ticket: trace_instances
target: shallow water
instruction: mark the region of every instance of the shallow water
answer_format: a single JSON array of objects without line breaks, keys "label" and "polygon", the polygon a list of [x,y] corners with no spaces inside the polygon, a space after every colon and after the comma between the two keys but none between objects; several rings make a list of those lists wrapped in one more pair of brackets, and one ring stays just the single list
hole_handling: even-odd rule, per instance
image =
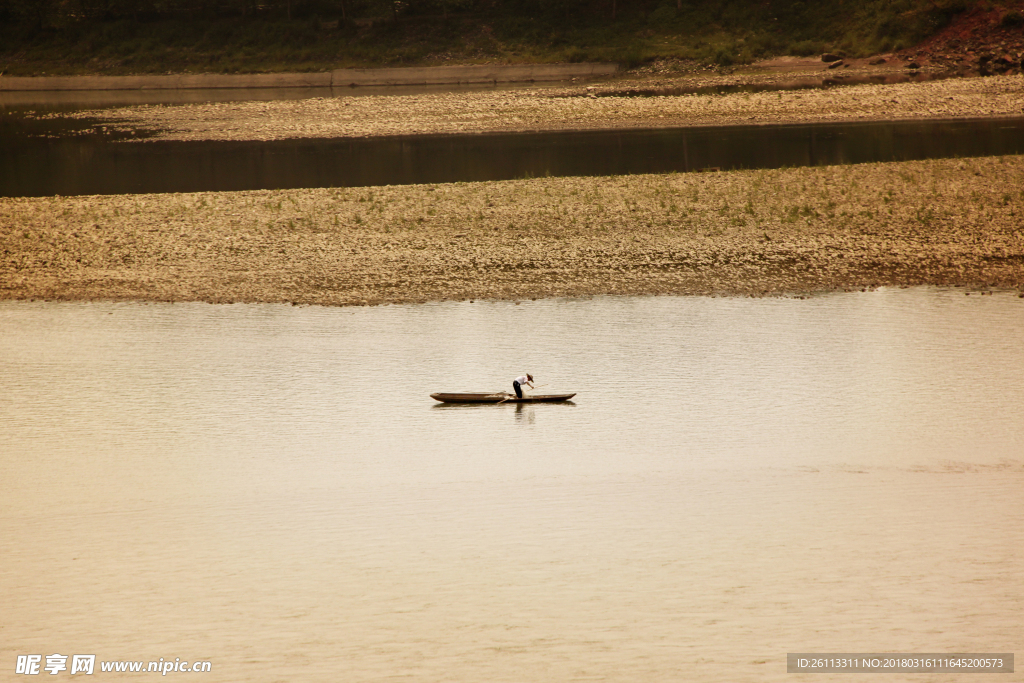
[{"label": "shallow water", "polygon": [[[532,82],[465,84],[271,88],[138,89],[130,90],[0,91],[0,113],[25,111],[51,112],[161,104],[174,105],[217,102],[297,100],[326,97],[340,98],[388,95],[409,95],[462,92],[531,90],[535,91],[581,85],[592,82],[601,83],[606,79],[596,78],[557,82]],[[824,77],[801,77],[767,84],[706,86],[686,88],[638,89],[615,92],[613,96],[647,96],[693,94],[721,94],[739,92],[765,92],[816,89],[865,84],[889,84],[971,77],[965,74],[935,74],[916,72],[897,72],[867,76],[833,72]]]},{"label": "shallow water", "polygon": [[329,97],[338,98],[389,95],[387,96],[461,92],[535,90],[556,87],[565,87],[565,83],[528,83],[365,86],[325,87],[164,89],[32,91],[0,91],[0,112],[54,112],[161,104],[166,105],[178,105],[217,102],[298,100]]},{"label": "shallow water", "polygon": [[[66,135],[57,129],[69,126],[87,128],[96,122],[51,120],[0,123],[0,196],[33,196],[218,191],[489,181],[548,176],[587,176],[845,164],[1024,153],[1024,118],[944,121],[920,121],[737,126],[598,131],[399,136],[375,138],[303,139],[271,141],[111,142],[100,134]],[[38,137],[25,137],[15,131],[23,123],[41,127]]]},{"label": "shallow water", "polygon": [[[0,660],[12,665],[17,654],[94,653],[99,660],[203,659],[214,663],[204,680],[243,681],[499,680],[754,681],[786,679],[786,652],[1021,652],[1024,573],[1024,346],[1024,300],[1009,294],[965,297],[960,290],[882,290],[797,300],[669,297],[458,303],[350,309],[269,305],[0,303],[0,563],[4,635]],[[500,390],[528,370],[547,391],[579,391],[573,405],[440,406],[427,397],[433,391]],[[905,674],[903,680],[956,680],[953,676]]]},{"label": "shallow water", "polygon": [[[599,97],[644,97],[675,96],[692,94],[705,95],[770,92],[825,89],[837,87],[871,84],[880,85],[947,80],[958,78],[969,78],[975,76],[964,73],[929,73],[913,71],[865,75],[841,72],[831,72],[825,77],[802,77],[766,83],[703,86],[697,87],[640,87],[624,90],[601,92],[595,94]],[[0,95],[0,105],[4,101]]]}]

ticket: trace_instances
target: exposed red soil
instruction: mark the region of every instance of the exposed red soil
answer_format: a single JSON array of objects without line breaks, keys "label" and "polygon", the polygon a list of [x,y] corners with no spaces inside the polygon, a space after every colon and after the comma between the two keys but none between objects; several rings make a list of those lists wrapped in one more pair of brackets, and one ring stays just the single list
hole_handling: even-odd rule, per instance
[{"label": "exposed red soil", "polygon": [[927,67],[987,73],[1020,73],[1024,57],[1024,0],[1009,0],[998,6],[984,1],[956,17],[945,29],[916,46],[900,52],[898,56],[907,61],[918,63],[922,67]]}]

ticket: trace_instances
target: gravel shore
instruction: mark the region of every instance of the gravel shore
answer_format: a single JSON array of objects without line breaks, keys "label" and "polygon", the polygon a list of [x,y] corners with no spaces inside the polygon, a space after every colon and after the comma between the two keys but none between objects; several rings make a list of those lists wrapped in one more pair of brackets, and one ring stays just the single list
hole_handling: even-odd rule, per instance
[{"label": "gravel shore", "polygon": [[0,299],[262,302],[349,305],[488,298],[515,299],[611,294],[796,295],[888,285],[947,285],[1024,290],[1024,155],[791,169],[588,178],[555,178],[459,184],[222,193],[0,199]]},{"label": "gravel shore", "polygon": [[608,96],[642,87],[649,89],[768,83],[796,75],[769,74],[710,78],[629,80],[569,88],[321,98],[298,100],[206,103],[169,106],[153,105],[80,112],[75,117],[103,119],[111,132],[153,131],[152,140],[263,140],[556,130],[586,130],[680,126],[998,117],[1024,117],[1024,74],[879,85],[855,85],[814,90],[679,95],[651,97]]}]

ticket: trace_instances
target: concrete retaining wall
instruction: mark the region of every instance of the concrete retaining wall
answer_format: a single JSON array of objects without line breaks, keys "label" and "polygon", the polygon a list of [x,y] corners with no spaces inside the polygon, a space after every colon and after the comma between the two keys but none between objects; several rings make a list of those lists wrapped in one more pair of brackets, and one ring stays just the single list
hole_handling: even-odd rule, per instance
[{"label": "concrete retaining wall", "polygon": [[414,67],[371,69],[341,69],[330,72],[235,75],[208,74],[152,76],[62,76],[26,77],[0,76],[0,91],[135,90],[213,89],[332,87],[397,85],[452,84],[546,81],[556,81],[612,74],[618,70],[618,64],[602,63],[582,63],[578,64],[547,64],[505,66],[487,65],[437,67]]}]

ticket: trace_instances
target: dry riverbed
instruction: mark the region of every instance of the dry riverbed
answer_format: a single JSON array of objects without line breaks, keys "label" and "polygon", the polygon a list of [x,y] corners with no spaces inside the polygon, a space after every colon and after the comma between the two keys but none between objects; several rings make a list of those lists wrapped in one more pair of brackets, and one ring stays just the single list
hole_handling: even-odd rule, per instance
[{"label": "dry riverbed", "polygon": [[613,294],[694,294],[793,295],[887,285],[962,285],[973,289],[1008,288],[1024,292],[1024,155],[813,168],[590,178],[549,178],[514,181],[364,188],[181,194],[0,199],[0,299],[274,302],[338,305],[488,298],[505,299]]},{"label": "dry riverbed", "polygon": [[639,89],[670,91],[675,88],[746,84],[761,85],[798,75],[763,74],[707,77],[628,79],[594,85],[528,90],[480,91],[427,94],[319,98],[299,100],[203,103],[171,106],[151,105],[76,113],[75,117],[103,119],[111,130],[127,132],[152,131],[154,140],[262,140],[553,130],[581,130],[675,126],[758,124],[1024,116],[1024,74],[880,85],[855,85],[814,90],[789,90],[752,93],[675,95],[651,97],[609,96]]}]

